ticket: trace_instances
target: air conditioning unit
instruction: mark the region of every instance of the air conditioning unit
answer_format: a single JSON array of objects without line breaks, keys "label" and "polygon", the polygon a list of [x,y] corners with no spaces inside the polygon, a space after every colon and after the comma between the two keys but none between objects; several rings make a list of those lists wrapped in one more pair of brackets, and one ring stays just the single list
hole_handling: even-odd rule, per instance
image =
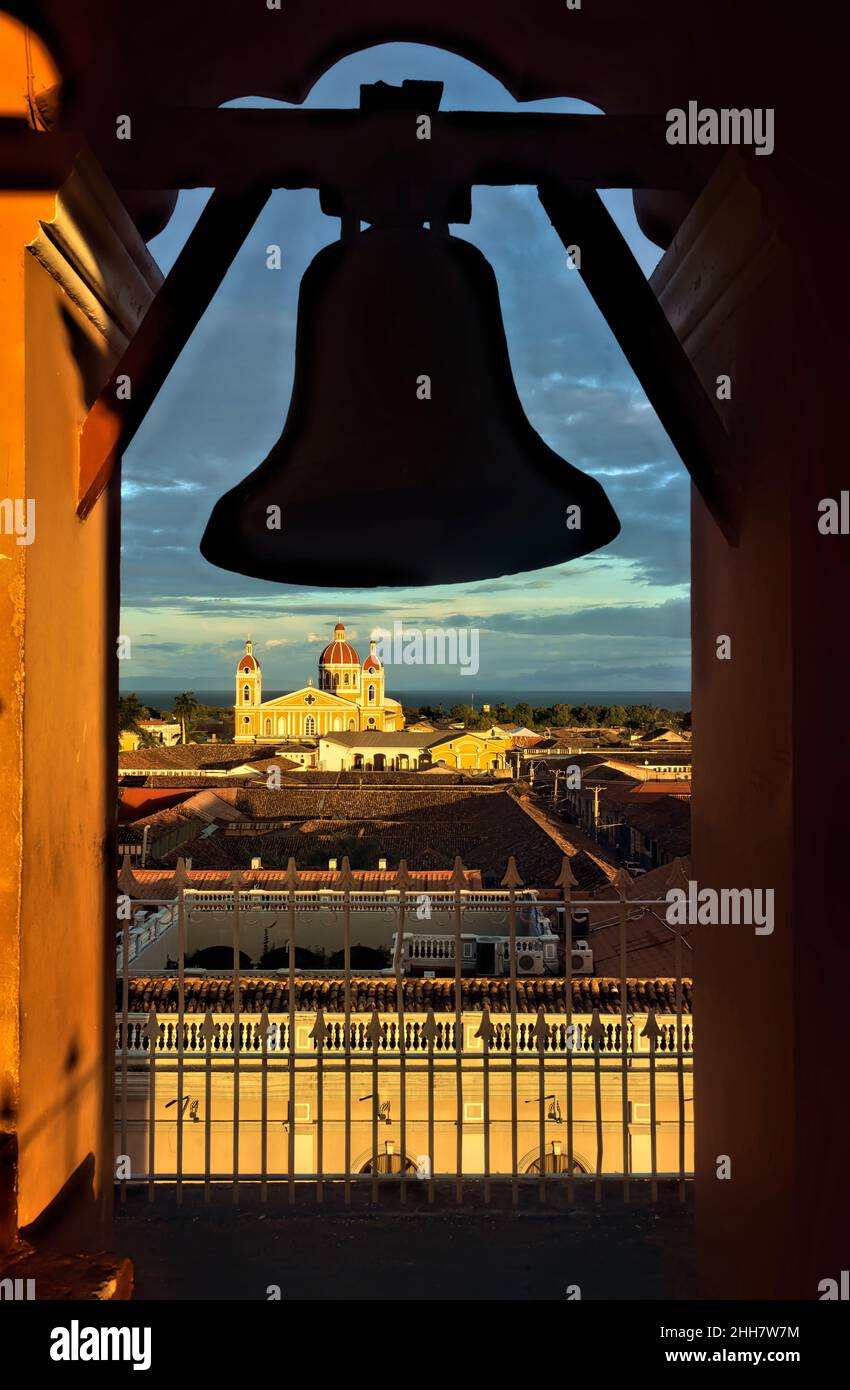
[{"label": "air conditioning unit", "polygon": [[577,940],[572,943],[570,953],[572,975],[593,975],[593,952],[586,940]]},{"label": "air conditioning unit", "polygon": [[[518,938],[516,942],[516,972],[518,977],[551,974],[556,974],[558,969],[558,938],[554,936],[548,937]],[[510,940],[503,940],[497,948],[496,957],[496,965],[497,973],[502,976],[510,974]]]}]

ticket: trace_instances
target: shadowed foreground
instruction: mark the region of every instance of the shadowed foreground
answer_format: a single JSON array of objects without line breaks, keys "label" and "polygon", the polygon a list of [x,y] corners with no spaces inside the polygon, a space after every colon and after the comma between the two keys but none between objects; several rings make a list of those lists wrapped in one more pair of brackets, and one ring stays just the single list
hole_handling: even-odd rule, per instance
[{"label": "shadowed foreground", "polygon": [[354,1190],[351,1209],[344,1209],[341,1189],[325,1189],[324,1208],[316,1209],[313,1189],[299,1185],[294,1206],[289,1208],[285,1192],[271,1191],[265,1209],[253,1189],[242,1192],[240,1208],[234,1209],[230,1189],[218,1189],[205,1210],[201,1189],[187,1188],[180,1208],[171,1189],[158,1188],[155,1205],[149,1207],[145,1192],[130,1192],[125,1208],[116,1207],[115,1248],[134,1262],[136,1299],[264,1300],[269,1285],[278,1285],[283,1300],[513,1299],[565,1300],[568,1285],[579,1284],[583,1299],[680,1299],[694,1296],[692,1204],[680,1204],[672,1190],[652,1206],[640,1189],[628,1207],[613,1190],[594,1206],[591,1190],[579,1191],[574,1208],[567,1207],[565,1193],[549,1194],[546,1207],[539,1206],[536,1188],[521,1188],[519,1209],[511,1210],[509,1188],[494,1188],[491,1209],[483,1209],[480,1193],[472,1191],[458,1210],[451,1187],[440,1191],[430,1210],[421,1190],[410,1190],[407,1208],[400,1208],[397,1189],[373,1206],[368,1186]]}]

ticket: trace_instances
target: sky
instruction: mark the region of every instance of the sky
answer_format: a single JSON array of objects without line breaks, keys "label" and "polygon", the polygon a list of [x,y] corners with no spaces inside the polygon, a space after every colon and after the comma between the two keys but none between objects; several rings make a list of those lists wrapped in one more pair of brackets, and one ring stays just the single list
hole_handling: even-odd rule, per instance
[{"label": "sky", "polygon": [[[339,236],[339,221],[322,215],[317,191],[274,193],[123,458],[122,635],[130,638],[132,657],[121,665],[121,689],[226,689],[248,635],[263,668],[264,689],[295,689],[306,683],[338,617],[364,657],[371,633],[394,624],[477,629],[479,658],[478,689],[576,691],[687,690],[690,683],[689,596],[689,483],[684,469],[605,322],[567,257],[531,187],[472,189],[472,222],[451,231],[476,243],[496,272],[514,377],[525,410],[536,431],[558,454],[602,483],[621,521],[622,531],[612,545],[572,563],[482,582],[414,589],[342,590],[279,585],[217,569],[200,556],[199,541],[216,499],[259,465],[281,433],[291,389],[298,286],[314,254]],[[455,55],[417,45],[392,43],[341,60],[314,86],[305,107],[357,107],[360,82],[430,79],[445,82],[442,109],[591,112],[594,108],[573,99],[516,103],[495,78]],[[149,250],[167,273],[210,194],[202,189],[182,192],[174,215]],[[662,255],[638,230],[628,190],[601,194],[646,275]],[[387,671],[387,693],[453,688],[462,683],[451,668],[400,666]],[[282,269],[267,269],[266,247],[281,245]],[[247,97],[236,105],[282,105]]]}]

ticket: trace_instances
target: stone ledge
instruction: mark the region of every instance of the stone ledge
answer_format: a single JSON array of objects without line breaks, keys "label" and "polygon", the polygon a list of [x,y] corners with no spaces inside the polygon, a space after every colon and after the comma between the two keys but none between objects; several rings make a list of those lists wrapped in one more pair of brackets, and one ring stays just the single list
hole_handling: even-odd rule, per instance
[{"label": "stone ledge", "polygon": [[132,1260],[107,1252],[73,1255],[48,1255],[23,1244],[15,1248],[0,1267],[0,1278],[34,1282],[35,1298],[40,1301],[129,1301],[133,1295],[134,1275]]}]

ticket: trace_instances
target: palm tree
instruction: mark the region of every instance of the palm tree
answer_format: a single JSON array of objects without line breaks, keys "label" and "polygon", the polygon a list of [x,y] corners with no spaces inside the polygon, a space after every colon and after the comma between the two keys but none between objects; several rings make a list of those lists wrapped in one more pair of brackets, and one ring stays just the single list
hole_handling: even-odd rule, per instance
[{"label": "palm tree", "polygon": [[155,745],[157,741],[150,732],[139,727],[139,721],[149,716],[150,711],[140,703],[135,693],[119,696],[118,712],[119,751],[121,747],[120,735],[125,732],[133,733],[138,737],[138,747],[149,747]]},{"label": "palm tree", "polygon": [[118,707],[118,722],[119,732],[130,731],[137,732],[137,722],[147,714],[147,710],[141,704],[135,692],[119,696]]},{"label": "palm tree", "polygon": [[189,724],[200,712],[201,706],[192,691],[188,691],[179,695],[175,700],[173,710],[174,715],[180,722],[182,736],[181,741],[184,745],[187,741],[187,729]]}]

